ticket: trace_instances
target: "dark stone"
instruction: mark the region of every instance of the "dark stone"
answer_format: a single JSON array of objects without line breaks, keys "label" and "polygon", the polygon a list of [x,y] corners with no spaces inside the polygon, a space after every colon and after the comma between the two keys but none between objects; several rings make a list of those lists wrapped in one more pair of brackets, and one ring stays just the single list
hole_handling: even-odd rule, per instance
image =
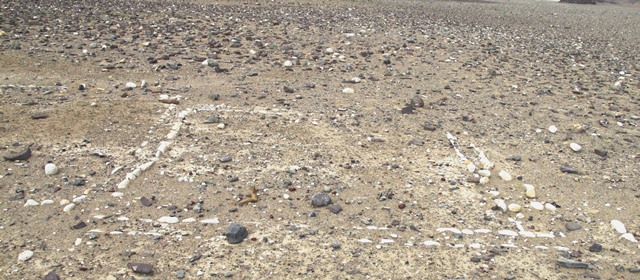
[{"label": "dark stone", "polygon": [[10,202],[11,201],[21,200],[25,198],[24,192],[19,192],[9,198]]},{"label": "dark stone", "polygon": [[477,256],[474,256],[470,258],[471,262],[477,263],[481,262],[481,258]]},{"label": "dark stone", "polygon": [[231,224],[228,229],[226,233],[224,234],[227,238],[227,241],[231,244],[235,244],[240,243],[248,236],[248,232],[246,228],[244,226],[237,224]]},{"label": "dark stone", "polygon": [[422,98],[418,95],[416,95],[411,99],[411,103],[413,107],[424,107],[424,102]]},{"label": "dark stone", "polygon": [[313,207],[322,207],[331,204],[332,201],[330,197],[326,194],[322,193],[318,193],[311,198],[311,203]]},{"label": "dark stone", "polygon": [[520,161],[522,160],[521,156],[517,155],[513,156],[510,157],[506,159],[508,160],[515,161]]},{"label": "dark stone", "polygon": [[595,243],[591,245],[588,250],[591,252],[601,252],[603,248],[602,245],[598,244],[599,243]]},{"label": "dark stone", "polygon": [[560,257],[561,258],[558,258],[556,263],[560,266],[568,268],[576,268],[587,269],[592,267],[589,264],[582,262],[575,261],[573,260]]},{"label": "dark stone", "polygon": [[47,274],[45,275],[44,280],[60,280],[60,278],[55,271],[56,270],[53,270],[51,271]]},{"label": "dark stone", "polygon": [[286,86],[285,85],[283,89],[285,93],[293,93],[296,91],[293,88]]},{"label": "dark stone", "polygon": [[86,180],[83,178],[76,178],[72,180],[71,183],[74,186],[84,186],[86,184]]},{"label": "dark stone", "polygon": [[567,224],[566,222],[565,228],[569,231],[573,231],[578,230],[582,228],[578,223],[572,222],[568,222]]},{"label": "dark stone", "polygon": [[595,274],[588,273],[584,273],[580,275],[582,278],[593,279],[601,279],[601,277]]},{"label": "dark stone", "polygon": [[143,196],[143,197],[140,198],[140,201],[142,205],[148,207],[152,205],[152,200],[147,198]]},{"label": "dark stone", "polygon": [[412,114],[415,109],[412,104],[406,104],[401,110],[401,114]]},{"label": "dark stone", "polygon": [[576,169],[566,165],[562,165],[560,168],[561,172],[565,173],[574,174],[581,174],[581,172],[580,171]]},{"label": "dark stone", "polygon": [[228,155],[222,157],[218,160],[222,163],[232,162],[230,161],[232,161],[232,157]]},{"label": "dark stone", "polygon": [[153,272],[153,265],[148,264],[144,263],[129,263],[128,265],[133,271],[135,273],[146,275],[151,275]]},{"label": "dark stone", "polygon": [[45,119],[49,117],[47,114],[41,113],[36,113],[31,116],[31,118],[36,120],[41,119]]},{"label": "dark stone", "polygon": [[577,4],[587,4],[596,5],[596,0],[561,0],[558,2],[562,3]]},{"label": "dark stone", "polygon": [[79,223],[71,227],[74,229],[81,229],[87,226],[88,225],[84,222],[79,222]]},{"label": "dark stone", "polygon": [[31,157],[32,152],[29,146],[27,148],[19,152],[14,153],[10,153],[4,156],[4,159],[7,160],[13,161],[18,160],[26,160]]},{"label": "dark stone", "polygon": [[608,151],[607,150],[599,149],[595,149],[594,152],[598,155],[602,157],[607,157],[608,153]]},{"label": "dark stone", "polygon": [[329,206],[328,207],[329,211],[335,214],[336,214],[342,211],[342,207],[340,205],[334,204]]}]

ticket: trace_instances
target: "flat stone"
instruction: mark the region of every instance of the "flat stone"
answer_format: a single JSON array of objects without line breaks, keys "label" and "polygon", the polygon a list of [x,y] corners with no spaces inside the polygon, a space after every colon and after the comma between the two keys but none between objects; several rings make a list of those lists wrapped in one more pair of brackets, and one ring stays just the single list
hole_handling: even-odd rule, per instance
[{"label": "flat stone", "polygon": [[88,225],[84,222],[82,221],[72,226],[73,229],[81,229],[87,226]]},{"label": "flat stone", "polygon": [[32,258],[34,254],[34,252],[30,250],[26,250],[22,252],[18,255],[18,260],[21,261],[25,262]]},{"label": "flat stone", "polygon": [[330,196],[326,194],[322,193],[318,193],[311,198],[311,203],[313,207],[322,207],[331,204],[332,201]]},{"label": "flat stone", "polygon": [[44,113],[37,113],[32,115],[31,114],[31,118],[37,120],[41,119],[45,119],[49,117],[50,116]]},{"label": "flat stone", "polygon": [[557,259],[556,263],[560,266],[568,268],[590,268],[590,265],[586,263],[572,260],[560,257],[560,258]]},{"label": "flat stone", "polygon": [[44,280],[60,280],[60,278],[57,274],[55,270],[50,271],[46,276],[45,274]]},{"label": "flat stone", "polygon": [[603,248],[602,245],[598,244],[599,243],[595,243],[591,245],[588,250],[591,252],[601,252]]},{"label": "flat stone", "polygon": [[222,157],[218,160],[222,163],[227,163],[232,161],[232,157],[228,155]]},{"label": "flat stone", "polygon": [[599,156],[603,157],[607,157],[608,153],[608,151],[607,150],[599,149],[595,149],[594,152],[596,154]]},{"label": "flat stone", "polygon": [[333,205],[328,206],[329,211],[335,214],[336,214],[342,211],[342,207],[341,206],[336,204],[331,204]]},{"label": "flat stone", "polygon": [[148,264],[144,263],[129,263],[128,265],[133,271],[135,273],[146,275],[151,275],[153,272],[153,265]]},{"label": "flat stone", "polygon": [[224,234],[227,238],[228,243],[232,244],[236,244],[240,243],[248,236],[248,232],[246,228],[244,226],[237,224],[231,224],[228,229],[226,233]]},{"label": "flat stone", "polygon": [[148,207],[152,205],[152,200],[147,198],[143,196],[143,197],[140,198],[140,201],[142,205]]},{"label": "flat stone", "polygon": [[165,223],[169,223],[171,224],[176,223],[180,220],[176,217],[173,217],[165,216],[158,219],[158,222]]},{"label": "flat stone", "polygon": [[568,222],[565,224],[565,228],[569,231],[574,231],[578,230],[582,228],[578,223],[572,222]]},{"label": "flat stone", "polygon": [[13,153],[6,154],[4,157],[5,160],[13,161],[20,160],[25,160],[29,159],[32,154],[30,147],[27,147],[27,148],[21,151]]}]

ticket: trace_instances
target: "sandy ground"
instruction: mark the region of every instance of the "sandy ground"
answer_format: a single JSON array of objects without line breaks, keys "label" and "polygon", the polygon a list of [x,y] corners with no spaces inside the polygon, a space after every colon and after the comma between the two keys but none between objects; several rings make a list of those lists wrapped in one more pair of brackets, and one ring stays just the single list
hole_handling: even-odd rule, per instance
[{"label": "sandy ground", "polygon": [[[30,148],[30,158],[0,161],[0,275],[5,279],[410,279],[640,279],[639,234],[639,76],[640,11],[635,5],[573,5],[542,1],[218,1],[42,1],[36,4],[13,0],[0,4],[0,152],[5,156]],[[225,234],[232,223],[245,227],[249,234],[240,244],[230,244]],[[331,205],[314,207],[310,200],[319,193],[331,197]],[[256,188],[257,201],[240,204]],[[45,174],[47,162],[56,166],[57,172]],[[153,266],[146,275],[136,263]]]}]

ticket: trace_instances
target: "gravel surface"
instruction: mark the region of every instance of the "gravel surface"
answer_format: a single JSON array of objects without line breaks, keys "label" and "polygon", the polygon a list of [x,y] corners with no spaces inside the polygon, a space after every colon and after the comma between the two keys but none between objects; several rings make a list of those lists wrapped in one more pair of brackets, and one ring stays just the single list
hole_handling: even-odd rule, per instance
[{"label": "gravel surface", "polygon": [[640,205],[640,130],[640,51],[640,7],[630,4],[575,5],[545,1],[298,1],[68,1],[5,1],[0,6],[0,208],[0,279],[198,279],[202,278],[273,279],[640,279]]}]

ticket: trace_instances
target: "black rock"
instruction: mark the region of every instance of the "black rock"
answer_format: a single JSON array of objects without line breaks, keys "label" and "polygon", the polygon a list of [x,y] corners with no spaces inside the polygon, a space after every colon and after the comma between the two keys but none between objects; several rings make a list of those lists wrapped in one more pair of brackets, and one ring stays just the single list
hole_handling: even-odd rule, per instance
[{"label": "black rock", "polygon": [[560,258],[557,259],[556,263],[560,266],[568,268],[582,268],[587,269],[592,267],[589,264],[582,262],[575,261],[573,260],[560,257]]},{"label": "black rock", "polygon": [[227,241],[231,244],[235,244],[240,243],[248,236],[248,232],[246,228],[244,226],[237,224],[231,224],[228,229],[226,233],[224,234],[227,238]]},{"label": "black rock", "polygon": [[86,180],[83,178],[76,178],[72,180],[71,183],[74,186],[82,186],[86,185]]},{"label": "black rock", "polygon": [[284,86],[283,91],[286,93],[294,93],[295,91],[296,90],[292,88],[287,86]]},{"label": "black rock", "polygon": [[75,225],[71,227],[74,229],[81,229],[87,226],[88,225],[84,222],[80,222]]},{"label": "black rock", "polygon": [[591,245],[588,250],[591,252],[601,252],[603,248],[602,245],[598,244],[599,243],[595,243]]},{"label": "black rock", "polygon": [[596,0],[561,0],[558,2],[562,3],[577,4],[587,4],[596,5]]},{"label": "black rock", "polygon": [[326,194],[322,193],[318,193],[311,198],[311,203],[313,207],[322,207],[331,204],[332,200],[331,201],[331,197]]},{"label": "black rock", "polygon": [[412,114],[415,109],[411,103],[410,104],[406,104],[401,110],[401,114]]},{"label": "black rock", "polygon": [[334,204],[329,206],[328,207],[329,211],[335,214],[336,214],[342,211],[342,207],[340,205]]},{"label": "black rock", "polygon": [[579,174],[583,173],[576,169],[566,165],[562,165],[560,168],[561,172],[565,173],[574,174]]},{"label": "black rock", "polygon": [[470,258],[471,262],[477,263],[481,262],[481,258],[477,256],[474,256]]},{"label": "black rock", "polygon": [[55,270],[50,271],[46,276],[45,274],[44,280],[60,280],[60,277],[56,274]]},{"label": "black rock", "polygon": [[49,117],[47,114],[41,113],[36,113],[31,116],[32,119],[45,119]]},{"label": "black rock", "polygon": [[153,265],[148,264],[144,263],[129,263],[128,265],[133,271],[135,273],[147,275],[151,275],[153,272]]},{"label": "black rock", "polygon": [[18,160],[26,160],[31,157],[32,152],[29,146],[27,148],[19,152],[14,153],[10,153],[4,156],[4,159],[7,160],[13,161]]},{"label": "black rock", "polygon": [[608,151],[606,150],[599,149],[595,149],[594,152],[598,155],[602,157],[607,157],[608,153]]},{"label": "black rock", "polygon": [[147,198],[143,196],[143,197],[140,198],[140,201],[142,205],[148,207],[152,205],[152,200]]}]

